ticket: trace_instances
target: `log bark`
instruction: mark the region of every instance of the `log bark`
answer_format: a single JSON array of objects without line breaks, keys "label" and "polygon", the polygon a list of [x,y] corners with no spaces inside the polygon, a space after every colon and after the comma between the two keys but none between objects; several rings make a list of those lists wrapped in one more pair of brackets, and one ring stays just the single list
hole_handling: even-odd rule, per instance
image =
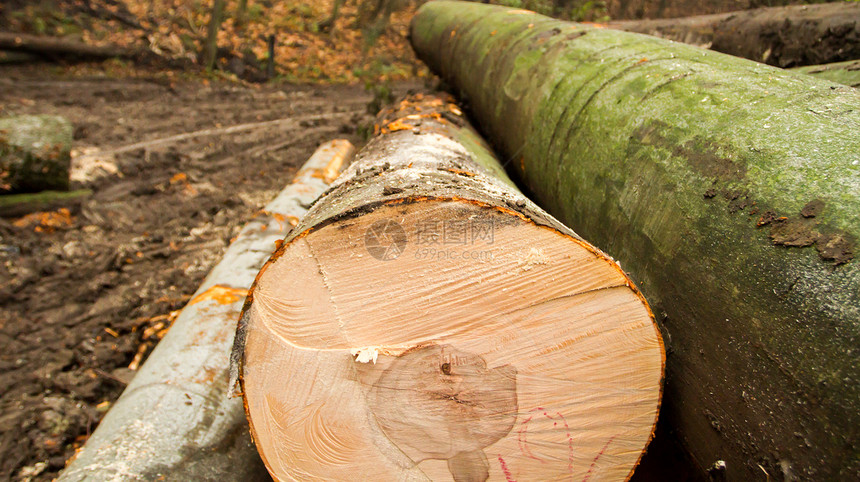
[{"label": "log bark", "polygon": [[8,218],[19,217],[38,211],[52,211],[61,208],[66,208],[76,212],[80,207],[81,203],[92,195],[92,190],[83,189],[72,191],[44,191],[37,193],[14,194],[0,195],[0,217]]},{"label": "log bark", "polygon": [[792,70],[835,82],[857,88],[860,87],[860,60],[851,60],[853,61],[840,62],[829,64],[799,67]]},{"label": "log bark", "polygon": [[518,193],[488,149],[449,100],[418,95],[381,114],[377,136],[358,155],[355,162],[314,205],[259,274],[246,303],[237,333],[233,361],[254,439],[273,477],[280,480],[498,480],[602,477],[621,480],[630,475],[652,435],[660,398],[663,358],[661,338],[645,301],[614,262]]},{"label": "log bark", "polygon": [[[138,58],[145,55],[141,50],[127,49],[115,46],[96,46],[66,39],[5,32],[0,32],[0,50],[4,50],[25,52],[47,57],[63,59],[78,58],[83,59],[128,58]],[[150,54],[153,58],[156,54]]]},{"label": "log bark", "polygon": [[69,188],[69,172],[71,160],[70,152],[72,140],[72,126],[66,119],[57,116],[41,115],[37,116],[25,115],[0,119],[0,192],[32,192],[44,190],[65,190]]},{"label": "log bark", "polygon": [[830,63],[860,58],[860,4],[853,2],[835,2],[826,4],[763,8],[729,13],[688,17],[684,18],[609,22],[608,27],[647,34],[704,47],[725,53],[785,68],[799,66]]},{"label": "log bark", "polygon": [[24,52],[6,51],[0,50],[0,65],[9,64],[29,63],[41,60],[41,58],[32,54]]},{"label": "log bark", "polygon": [[468,101],[474,117],[539,203],[617,259],[638,282],[660,317],[669,351],[667,393],[663,412],[702,468],[724,459],[730,478],[754,480],[763,475],[837,480],[850,478],[860,470],[860,384],[856,350],[860,329],[860,263],[855,259],[860,231],[860,96],[855,89],[694,47],[642,35],[557,21],[530,12],[441,0],[424,5],[413,19],[410,36],[417,55]]}]

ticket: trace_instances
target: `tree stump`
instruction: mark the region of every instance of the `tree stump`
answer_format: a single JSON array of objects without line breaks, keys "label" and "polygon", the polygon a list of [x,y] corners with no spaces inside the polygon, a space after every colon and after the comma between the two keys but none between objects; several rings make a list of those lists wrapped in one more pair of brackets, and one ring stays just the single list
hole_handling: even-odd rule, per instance
[{"label": "tree stump", "polygon": [[68,190],[70,181],[69,174],[71,159],[70,153],[72,138],[72,125],[62,117],[46,115],[23,115],[0,119],[0,192],[31,192],[45,190]]}]

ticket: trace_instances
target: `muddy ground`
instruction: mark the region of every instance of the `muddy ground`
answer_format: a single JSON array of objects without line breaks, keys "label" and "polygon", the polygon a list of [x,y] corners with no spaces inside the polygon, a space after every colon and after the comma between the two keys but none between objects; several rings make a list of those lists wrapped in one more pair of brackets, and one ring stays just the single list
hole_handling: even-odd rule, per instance
[{"label": "muddy ground", "polygon": [[[46,76],[47,68],[21,68],[0,70],[0,114],[47,113],[65,115],[75,126],[74,150],[92,162],[75,172],[88,178],[72,187],[93,189],[93,196],[49,217],[0,220],[0,480],[52,480],[93,430],[163,333],[245,222],[292,179],[295,172],[321,142],[337,137],[364,144],[363,128],[373,122],[366,105],[373,99],[361,86],[250,86],[171,81],[163,77],[150,79],[66,78]],[[668,431],[662,428],[633,480],[698,480],[698,476],[679,453]],[[110,149],[190,132],[289,118],[295,121],[153,145],[109,156]],[[425,88],[421,83],[394,84],[395,95]]]}]

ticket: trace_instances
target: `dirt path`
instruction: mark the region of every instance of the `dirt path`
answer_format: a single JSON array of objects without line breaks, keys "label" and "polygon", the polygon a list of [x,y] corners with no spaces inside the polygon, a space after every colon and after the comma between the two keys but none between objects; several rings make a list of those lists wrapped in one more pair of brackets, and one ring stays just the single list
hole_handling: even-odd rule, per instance
[{"label": "dirt path", "polygon": [[[361,145],[359,127],[372,121],[365,108],[371,98],[362,87],[248,87],[134,80],[86,79],[45,79],[43,70],[6,70],[0,73],[0,115],[19,113],[55,113],[68,117],[76,127],[75,148],[82,153],[108,149],[200,130],[299,117],[305,120],[276,122],[219,135],[200,135],[107,156],[85,155],[84,159],[114,161],[118,172],[111,174],[111,162],[99,171],[104,177],[76,184],[94,189],[93,196],[67,213],[28,226],[25,220],[0,219],[0,480],[51,480],[93,429],[134,373],[131,367],[143,360],[172,318],[171,313],[182,307],[246,221],[283,187],[321,141],[340,136]],[[413,84],[396,87],[402,93]]]}]

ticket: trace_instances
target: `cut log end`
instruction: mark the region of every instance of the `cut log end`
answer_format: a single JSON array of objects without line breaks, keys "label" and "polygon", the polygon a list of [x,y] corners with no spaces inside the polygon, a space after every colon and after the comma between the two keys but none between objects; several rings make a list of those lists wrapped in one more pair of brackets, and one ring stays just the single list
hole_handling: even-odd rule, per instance
[{"label": "cut log end", "polygon": [[661,341],[647,305],[615,263],[580,240],[535,223],[513,211],[464,200],[422,198],[384,204],[359,216],[341,218],[294,238],[260,274],[248,306],[242,371],[245,402],[257,446],[275,478],[377,479],[494,480],[576,478],[624,479],[631,473],[651,437],[658,410],[664,361]]}]

